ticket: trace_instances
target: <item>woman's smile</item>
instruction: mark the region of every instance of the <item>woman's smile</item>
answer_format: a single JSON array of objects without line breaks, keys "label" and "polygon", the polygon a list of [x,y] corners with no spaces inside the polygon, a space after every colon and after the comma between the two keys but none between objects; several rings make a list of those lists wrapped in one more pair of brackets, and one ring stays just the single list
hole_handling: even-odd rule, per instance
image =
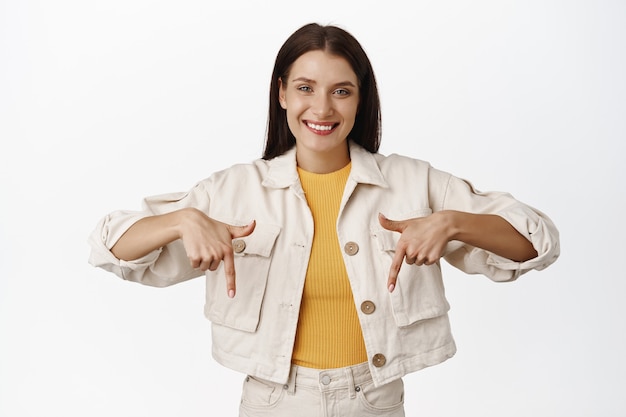
[{"label": "woman's smile", "polygon": [[328,135],[332,133],[338,125],[338,123],[328,122],[314,122],[305,120],[304,123],[309,130],[318,135]]}]

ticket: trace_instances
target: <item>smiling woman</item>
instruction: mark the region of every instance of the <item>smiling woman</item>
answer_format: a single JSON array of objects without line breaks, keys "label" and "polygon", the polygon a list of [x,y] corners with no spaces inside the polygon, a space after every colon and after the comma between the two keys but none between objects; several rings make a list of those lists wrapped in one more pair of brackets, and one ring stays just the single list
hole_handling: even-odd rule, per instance
[{"label": "smiling woman", "polygon": [[470,274],[481,273],[496,281],[512,281],[531,269],[544,269],[559,257],[559,233],[548,216],[502,192],[479,192],[468,182],[411,157],[380,155],[380,105],[373,69],[361,46],[349,33],[337,27],[309,24],[296,31],[279,50],[271,81],[267,140],[263,158],[212,174],[188,192],[146,198],[143,212],[117,211],[103,218],[91,236],[91,263],[129,280],[153,286],[167,286],[201,276],[206,276],[206,316],[212,323],[213,357],[223,365],[246,375],[239,414],[245,416],[404,416],[404,375],[445,361],[455,354],[440,266],[441,259]]}]

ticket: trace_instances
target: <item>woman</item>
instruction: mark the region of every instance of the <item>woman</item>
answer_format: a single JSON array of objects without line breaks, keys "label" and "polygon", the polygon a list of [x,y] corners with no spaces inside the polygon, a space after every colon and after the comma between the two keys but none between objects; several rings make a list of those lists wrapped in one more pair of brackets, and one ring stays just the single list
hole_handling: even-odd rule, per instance
[{"label": "woman", "polygon": [[504,193],[479,193],[467,182],[431,167],[428,163],[398,155],[386,156],[377,153],[380,141],[380,107],[375,78],[368,58],[356,39],[338,27],[309,24],[292,33],[278,53],[271,81],[267,140],[263,158],[248,164],[234,166],[197,183],[189,192],[147,198],[142,212],[115,212],[103,218],[91,236],[91,263],[129,280],[162,287],[206,274],[206,317],[212,321],[213,357],[221,364],[246,374],[240,416],[371,416],[404,416],[402,376],[450,358],[455,352],[439,263],[442,257],[468,274],[481,273],[496,281],[509,281],[532,269],[544,269],[559,256],[558,232],[548,217]]}]

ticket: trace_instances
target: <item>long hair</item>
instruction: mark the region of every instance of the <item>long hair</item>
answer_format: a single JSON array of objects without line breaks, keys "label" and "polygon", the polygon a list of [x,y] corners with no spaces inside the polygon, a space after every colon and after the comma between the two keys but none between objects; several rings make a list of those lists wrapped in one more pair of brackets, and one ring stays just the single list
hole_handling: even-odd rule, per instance
[{"label": "long hair", "polygon": [[300,28],[287,39],[277,54],[271,80],[269,96],[269,111],[265,147],[262,159],[268,160],[281,155],[295,145],[295,138],[288,127],[286,112],[279,104],[279,80],[287,80],[292,64],[302,55],[310,51],[321,50],[346,59],[358,78],[360,99],[354,126],[347,138],[357,143],[370,152],[377,152],[380,145],[381,125],[380,102],[375,78],[371,63],[365,52],[357,40],[350,34],[344,30],[335,26],[323,26],[312,22]]}]

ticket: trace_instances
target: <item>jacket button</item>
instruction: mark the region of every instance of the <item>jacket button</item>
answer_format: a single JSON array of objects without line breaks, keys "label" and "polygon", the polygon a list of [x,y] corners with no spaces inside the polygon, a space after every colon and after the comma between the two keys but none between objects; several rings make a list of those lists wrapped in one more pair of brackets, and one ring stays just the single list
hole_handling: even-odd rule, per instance
[{"label": "jacket button", "polygon": [[354,242],[347,242],[344,247],[344,249],[345,253],[351,256],[355,255],[359,250],[359,246]]},{"label": "jacket button", "polygon": [[371,314],[375,311],[376,307],[374,303],[371,301],[367,300],[361,303],[361,311],[366,314]]},{"label": "jacket button", "polygon": [[235,253],[240,253],[244,251],[246,247],[245,241],[241,239],[237,239],[232,242],[233,249]]},{"label": "jacket button", "polygon": [[379,353],[377,354],[375,354],[372,359],[372,362],[375,367],[381,367],[385,365],[386,361],[386,359],[384,355]]}]

